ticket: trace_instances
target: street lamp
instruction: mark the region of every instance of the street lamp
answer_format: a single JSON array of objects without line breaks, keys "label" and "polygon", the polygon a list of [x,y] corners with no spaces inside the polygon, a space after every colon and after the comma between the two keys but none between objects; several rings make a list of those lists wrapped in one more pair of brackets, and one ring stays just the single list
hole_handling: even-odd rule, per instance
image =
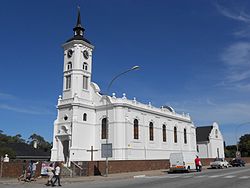
[{"label": "street lamp", "polygon": [[[115,80],[121,76],[129,72],[134,70],[138,70],[139,68],[139,66],[133,66],[133,67],[127,70],[122,72],[114,77],[110,82],[107,88],[106,93],[106,145],[107,151],[108,149],[107,144],[108,146],[108,131],[109,125],[108,110],[108,94],[111,87]],[[106,156],[105,170],[105,174],[107,178],[108,176],[108,156]]]},{"label": "street lamp", "polygon": [[238,134],[238,129],[242,126],[248,124],[250,124],[250,122],[247,122],[240,124],[236,126],[235,134],[236,140],[236,159],[239,154],[239,144],[238,137],[237,132]]}]

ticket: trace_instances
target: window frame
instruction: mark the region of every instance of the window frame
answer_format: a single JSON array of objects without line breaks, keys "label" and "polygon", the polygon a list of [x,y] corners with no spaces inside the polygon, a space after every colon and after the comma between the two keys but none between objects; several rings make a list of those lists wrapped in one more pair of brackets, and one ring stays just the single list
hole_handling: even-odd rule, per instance
[{"label": "window frame", "polygon": [[174,143],[178,143],[177,131],[177,127],[175,125],[174,130]]},{"label": "window frame", "polygon": [[138,119],[134,119],[134,127],[133,125],[134,131],[134,139],[138,140],[139,138],[139,123]]},{"label": "window frame", "polygon": [[149,125],[149,140],[152,141],[154,140],[154,129],[153,122],[150,122]]}]

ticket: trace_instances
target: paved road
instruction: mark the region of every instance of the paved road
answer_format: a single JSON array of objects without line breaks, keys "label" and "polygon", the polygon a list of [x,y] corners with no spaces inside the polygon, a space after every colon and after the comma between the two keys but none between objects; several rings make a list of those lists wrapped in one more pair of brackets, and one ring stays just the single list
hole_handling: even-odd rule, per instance
[{"label": "paved road", "polygon": [[[64,182],[63,187],[72,188],[133,188],[131,187],[140,188],[140,187],[147,188],[225,188],[250,188],[250,166],[242,168],[236,168],[220,169],[209,169],[199,173],[179,174],[167,174],[159,176],[137,176],[133,178],[129,179],[108,180],[92,181],[79,182],[69,183]],[[16,187],[20,188],[35,187],[47,187],[42,184],[37,183],[33,183],[17,184],[0,184],[0,188],[5,188]]]}]

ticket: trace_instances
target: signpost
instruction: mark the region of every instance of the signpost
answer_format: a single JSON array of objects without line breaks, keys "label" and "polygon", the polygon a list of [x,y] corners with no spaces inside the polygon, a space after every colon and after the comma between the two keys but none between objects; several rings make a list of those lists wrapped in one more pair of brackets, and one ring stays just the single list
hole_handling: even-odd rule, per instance
[{"label": "signpost", "polygon": [[106,144],[102,144],[101,147],[101,157],[104,158],[108,158],[112,157],[112,143],[108,143]]}]

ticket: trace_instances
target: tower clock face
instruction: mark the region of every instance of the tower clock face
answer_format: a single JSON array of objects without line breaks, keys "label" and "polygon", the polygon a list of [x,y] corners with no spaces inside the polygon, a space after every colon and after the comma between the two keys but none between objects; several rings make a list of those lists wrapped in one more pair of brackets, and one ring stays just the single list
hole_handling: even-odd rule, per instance
[{"label": "tower clock face", "polygon": [[72,49],[69,49],[67,52],[67,56],[68,58],[72,57],[73,52]]},{"label": "tower clock face", "polygon": [[89,54],[87,50],[84,50],[83,53],[84,58],[87,59],[89,58]]}]

